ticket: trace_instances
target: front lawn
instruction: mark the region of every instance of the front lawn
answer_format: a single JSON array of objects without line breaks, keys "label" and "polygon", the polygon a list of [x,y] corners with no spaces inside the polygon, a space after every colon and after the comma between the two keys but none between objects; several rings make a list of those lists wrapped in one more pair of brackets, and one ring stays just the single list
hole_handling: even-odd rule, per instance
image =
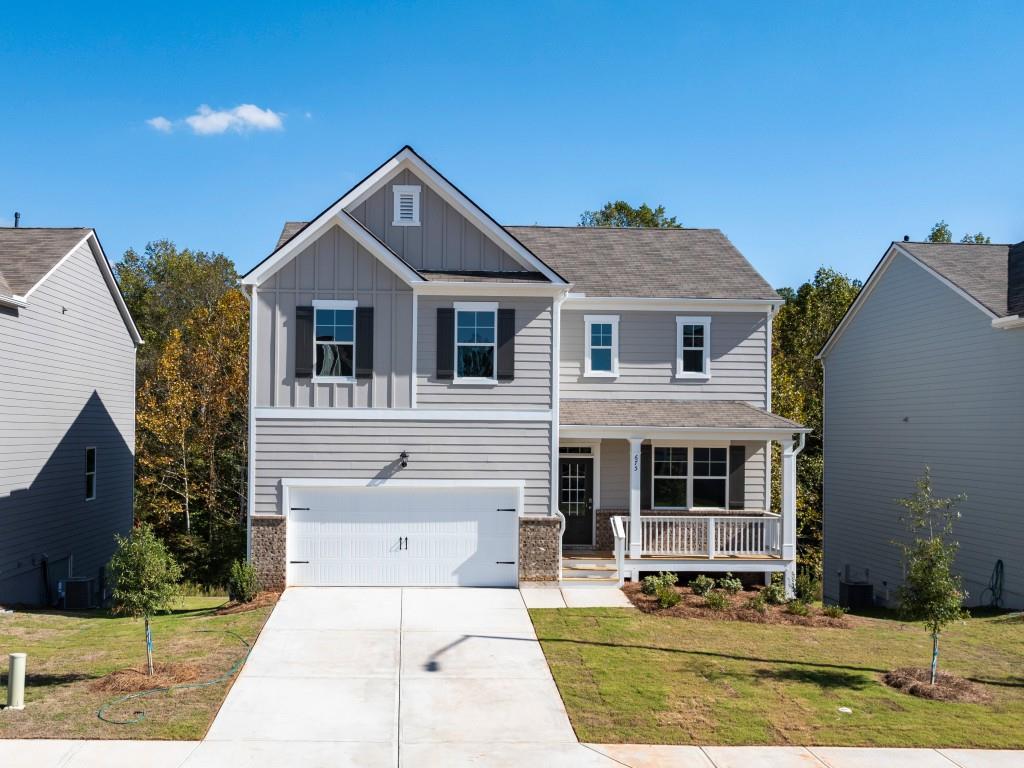
[{"label": "front lawn", "polygon": [[[969,619],[943,635],[941,668],[980,683],[993,699],[981,705],[922,700],[889,688],[880,680],[882,673],[901,666],[926,666],[930,657],[930,638],[919,625],[882,618],[849,617],[846,629],[667,617],[626,609],[536,609],[529,612],[579,740],[586,742],[727,745],[770,744],[1021,748],[1024,744],[1024,618],[1021,614]],[[839,713],[840,706],[852,709],[850,714]]]},{"label": "front lawn", "polygon": [[[0,710],[0,738],[201,739],[225,697],[232,679],[207,687],[180,690],[138,698],[111,707],[106,715],[113,719],[126,720],[143,710],[145,718],[135,725],[116,725],[99,720],[97,709],[123,694],[98,689],[98,679],[124,668],[145,669],[146,658],[143,622],[111,617],[103,612],[18,611],[0,615],[1,704],[6,701],[7,653],[27,652],[26,707],[24,711]],[[186,664],[197,667],[197,683],[221,676],[247,651],[245,645],[229,631],[253,644],[273,605],[266,605],[244,612],[218,615],[216,609],[227,601],[225,597],[186,597],[175,612],[155,617],[152,622],[156,664]]]}]

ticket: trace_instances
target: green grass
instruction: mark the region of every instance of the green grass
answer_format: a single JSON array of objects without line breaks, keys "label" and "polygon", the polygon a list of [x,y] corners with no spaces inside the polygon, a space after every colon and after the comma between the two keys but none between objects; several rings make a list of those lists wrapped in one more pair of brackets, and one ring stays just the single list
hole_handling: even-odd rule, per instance
[{"label": "green grass", "polygon": [[[584,742],[728,745],[772,744],[1021,748],[1024,744],[1024,622],[1020,614],[970,619],[949,629],[942,637],[940,669],[980,682],[993,698],[983,705],[928,701],[895,691],[879,681],[884,672],[900,666],[926,666],[930,658],[930,638],[921,626],[885,618],[851,617],[851,628],[839,629],[661,617],[627,609],[531,610],[535,628],[579,739]],[[852,708],[852,715],[837,712],[843,706]]]},{"label": "green grass", "polygon": [[[108,711],[111,718],[128,719],[137,710],[145,710],[145,719],[136,725],[114,725],[97,719],[98,707],[119,695],[94,689],[95,680],[114,671],[130,667],[144,670],[146,658],[143,622],[124,618],[113,618],[103,612],[18,611],[12,614],[0,614],[0,653],[4,666],[0,679],[6,701],[6,654],[18,651],[27,653],[26,709],[22,711],[0,711],[0,738],[199,739],[204,735],[221,704],[232,680],[208,687],[161,694],[121,704]],[[223,632],[230,629],[252,644],[270,612],[270,605],[242,613],[218,616],[213,611],[227,600],[222,597],[184,597],[178,610],[152,619],[156,663],[189,662],[202,666],[201,681],[225,674],[246,649],[238,639]]]}]

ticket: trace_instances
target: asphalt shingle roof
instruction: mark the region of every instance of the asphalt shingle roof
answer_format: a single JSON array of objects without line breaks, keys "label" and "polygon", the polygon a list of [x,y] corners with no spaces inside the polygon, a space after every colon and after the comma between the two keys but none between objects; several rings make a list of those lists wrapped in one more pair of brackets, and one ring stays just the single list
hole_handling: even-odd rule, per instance
[{"label": "asphalt shingle roof", "polygon": [[998,316],[1009,315],[1007,304],[1009,245],[1001,244],[984,245],[979,244],[914,242],[898,242],[897,245],[956,285]]},{"label": "asphalt shingle roof", "polygon": [[561,425],[606,426],[730,429],[777,429],[798,430],[803,428],[798,423],[739,401],[624,400],[562,399],[559,404],[559,420]]},{"label": "asphalt shingle roof", "polygon": [[0,294],[24,296],[45,276],[47,272],[92,230],[85,228],[52,228],[6,227],[0,229]]}]

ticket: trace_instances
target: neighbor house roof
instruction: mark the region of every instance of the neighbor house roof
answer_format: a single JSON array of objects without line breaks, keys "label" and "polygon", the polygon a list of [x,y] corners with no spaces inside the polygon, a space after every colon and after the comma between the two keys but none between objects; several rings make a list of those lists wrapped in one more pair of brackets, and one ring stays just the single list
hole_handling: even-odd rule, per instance
[{"label": "neighbor house roof", "polygon": [[86,228],[39,228],[17,227],[13,228],[0,228],[0,293],[9,298],[26,296],[46,274],[93,230]]},{"label": "neighbor house roof", "polygon": [[711,429],[740,429],[804,431],[803,427],[795,422],[740,401],[688,401],[655,399],[647,400],[612,400],[562,399],[559,406],[559,421],[562,426],[603,426]]},{"label": "neighbor house roof", "polygon": [[1008,275],[1007,266],[1010,244],[979,244],[912,242],[898,242],[898,246],[963,290],[999,317],[1008,314],[1007,303]]}]

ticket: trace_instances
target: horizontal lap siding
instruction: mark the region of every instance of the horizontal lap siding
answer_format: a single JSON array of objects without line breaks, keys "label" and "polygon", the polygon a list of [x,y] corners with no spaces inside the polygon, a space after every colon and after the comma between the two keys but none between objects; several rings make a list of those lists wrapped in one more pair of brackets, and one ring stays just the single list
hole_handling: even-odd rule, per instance
[{"label": "horizontal lap siding", "polygon": [[[676,312],[595,311],[563,310],[561,329],[560,391],[563,398],[688,399],[740,400],[762,408],[766,407],[767,354],[766,319],[764,313],[711,313],[711,378],[706,381],[675,379],[676,343]],[[616,379],[584,377],[585,343],[585,317],[589,314],[619,315],[619,375]]]},{"label": "horizontal lap siding", "polygon": [[[256,467],[255,508],[257,514],[279,514],[281,478],[312,478],[468,480],[521,480],[525,482],[525,513],[542,515],[549,512],[550,426],[547,422],[415,422],[393,421],[323,421],[258,419],[256,423]],[[408,468],[400,469],[396,461],[403,450],[410,454]]]},{"label": "horizontal lap siding", "polygon": [[457,301],[497,301],[499,308],[514,308],[516,313],[515,358],[515,381],[497,383],[492,386],[463,385],[448,381],[439,381],[436,377],[437,331],[436,316],[439,307],[451,308],[456,300],[450,297],[422,296],[418,299],[419,311],[417,374],[417,407],[468,407],[489,409],[546,410],[551,407],[552,303],[549,298],[516,298],[496,297],[458,298]]},{"label": "horizontal lap siding", "polygon": [[[410,407],[412,355],[411,342],[413,296],[410,287],[338,227],[332,227],[258,288],[256,374],[257,406],[325,407]],[[314,299],[356,299],[360,306],[372,306],[374,310],[374,374],[372,379],[343,384],[320,383],[294,378],[295,310],[297,306],[309,306]]]},{"label": "horizontal lap siding", "polygon": [[[132,520],[135,389],[134,385],[135,347],[89,245],[85,243],[31,295],[27,308],[0,311],[0,474],[0,602],[40,600],[40,572],[31,568],[43,553],[49,556],[52,580],[67,576],[67,554],[73,554],[75,574],[95,577],[113,552],[113,533],[127,533]],[[87,502],[84,498],[85,447],[97,447],[97,499]]]},{"label": "horizontal lap siding", "polygon": [[1018,555],[1024,543],[1024,474],[1021,470],[1020,436],[1024,433],[1024,339],[1019,332],[992,329],[990,318],[904,257],[897,257],[825,360],[825,581],[828,596],[838,597],[838,573],[849,565],[855,575],[868,569],[877,592],[886,580],[891,593],[901,581],[900,558],[891,541],[905,535],[895,498],[910,496],[926,464],[931,468],[935,492],[940,498],[967,492],[954,533],[961,546],[956,563],[965,579],[971,602],[976,602],[987,585],[997,558],[1005,565],[1004,603],[1024,608],[1024,572]]}]

